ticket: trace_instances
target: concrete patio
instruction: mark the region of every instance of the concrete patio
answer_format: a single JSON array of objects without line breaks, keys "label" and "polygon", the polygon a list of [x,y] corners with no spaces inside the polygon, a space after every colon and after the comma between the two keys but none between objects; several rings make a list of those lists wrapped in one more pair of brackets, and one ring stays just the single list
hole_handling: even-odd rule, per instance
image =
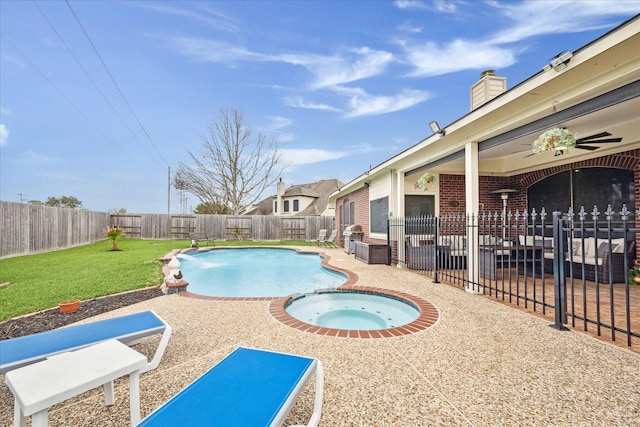
[{"label": "concrete patio", "polygon": [[[402,337],[374,339],[335,338],[302,332],[279,323],[268,312],[269,301],[222,301],[188,298],[178,295],[163,296],[90,319],[106,318],[149,309],[154,310],[173,327],[173,333],[160,367],[141,376],[141,411],[143,417],[174,395],[238,346],[255,347],[316,357],[322,361],[325,371],[324,403],[320,426],[534,426],[553,425],[590,426],[640,426],[640,354],[575,331],[560,332],[550,327],[548,321],[478,295],[473,295],[443,283],[435,284],[423,276],[407,270],[381,265],[366,265],[340,249],[322,249],[331,257],[330,264],[353,271],[359,276],[358,285],[397,290],[421,297],[435,305],[440,313],[440,320],[429,329]],[[116,405],[105,408],[101,390],[97,389],[52,408],[49,414],[51,426],[123,426],[129,422],[128,383],[121,379],[116,384]],[[311,414],[313,391],[312,384],[302,393],[286,424],[305,423]],[[0,425],[12,426],[13,398],[3,379],[0,388]],[[150,338],[134,348],[148,355],[154,351],[157,338]]]}]

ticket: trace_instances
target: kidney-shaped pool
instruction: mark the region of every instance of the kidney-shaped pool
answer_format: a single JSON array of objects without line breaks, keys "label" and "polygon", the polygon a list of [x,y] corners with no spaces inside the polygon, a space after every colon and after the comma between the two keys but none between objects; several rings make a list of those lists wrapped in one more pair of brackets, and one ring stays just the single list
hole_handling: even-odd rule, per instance
[{"label": "kidney-shaped pool", "polygon": [[177,255],[181,265],[180,269],[184,278],[189,283],[188,292],[206,296],[229,297],[280,297],[300,293],[306,293],[325,288],[334,288],[343,284],[347,279],[344,274],[321,266],[323,257],[314,253],[306,253],[284,248],[221,248],[195,253],[185,253]]}]

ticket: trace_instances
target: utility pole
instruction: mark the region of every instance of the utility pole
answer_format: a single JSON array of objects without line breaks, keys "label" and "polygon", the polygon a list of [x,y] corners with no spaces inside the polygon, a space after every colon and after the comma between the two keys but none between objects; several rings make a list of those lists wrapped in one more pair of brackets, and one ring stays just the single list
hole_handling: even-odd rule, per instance
[{"label": "utility pole", "polygon": [[23,203],[24,199],[23,199],[26,194],[22,193],[18,193],[16,194],[20,196],[20,203]]},{"label": "utility pole", "polygon": [[170,197],[171,187],[171,183],[170,166],[168,166],[168,180],[167,199],[167,215],[170,215]]},{"label": "utility pole", "polygon": [[167,217],[168,231],[169,235],[168,238],[171,239],[172,235],[171,231],[172,223],[170,211],[170,201],[171,183],[170,166],[168,166],[168,178],[167,199]]}]

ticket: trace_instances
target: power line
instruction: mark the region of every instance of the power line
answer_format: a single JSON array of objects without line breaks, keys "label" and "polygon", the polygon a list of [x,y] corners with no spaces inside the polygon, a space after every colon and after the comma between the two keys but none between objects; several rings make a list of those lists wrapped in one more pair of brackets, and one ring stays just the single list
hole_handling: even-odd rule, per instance
[{"label": "power line", "polygon": [[[105,102],[126,128],[142,149],[146,151],[145,147],[115,108],[110,102],[106,96],[101,90],[97,84],[93,79],[58,31],[53,23],[48,18],[35,0],[32,0],[34,4],[64,46],[88,79],[93,85]],[[166,164],[166,161],[160,156],[161,160]]]},{"label": "power line", "polygon": [[135,113],[126,97],[119,86],[91,39],[68,0],[65,1],[76,21],[82,30],[89,43],[94,51],[94,52],[99,59],[114,85],[125,102],[131,113],[146,136],[149,142],[167,166],[169,165],[160,152],[147,131]]},{"label": "power line", "polygon": [[[52,81],[48,79],[46,75],[42,72],[28,59],[26,55],[21,52],[4,34],[0,32],[0,36],[22,57],[24,61],[32,67],[41,77],[45,81],[64,99],[83,117],[85,118],[85,120],[93,125],[92,121],[89,119],[79,107],[75,105],[73,101],[66,96],[64,92],[57,87]],[[107,135],[107,139],[116,147],[115,143],[108,138]]]}]

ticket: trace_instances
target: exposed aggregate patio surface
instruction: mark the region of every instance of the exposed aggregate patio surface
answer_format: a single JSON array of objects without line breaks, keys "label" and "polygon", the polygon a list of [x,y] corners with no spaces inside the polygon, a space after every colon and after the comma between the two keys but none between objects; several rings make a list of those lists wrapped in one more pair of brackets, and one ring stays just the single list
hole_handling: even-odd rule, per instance
[{"label": "exposed aggregate patio surface", "polygon": [[[152,309],[172,325],[173,333],[159,368],[141,375],[141,412],[144,417],[202,374],[239,345],[299,354],[319,358],[324,365],[325,379],[321,426],[640,426],[640,355],[628,350],[575,331],[560,332],[550,327],[548,321],[481,296],[470,294],[446,284],[435,284],[426,277],[407,270],[383,265],[366,265],[340,249],[323,249],[331,258],[328,264],[351,270],[359,276],[357,285],[396,290],[423,298],[435,305],[441,315],[439,321],[426,330],[393,338],[359,339],[332,337],[303,332],[279,323],[268,312],[269,301],[223,301],[189,298],[174,294],[145,301],[88,319],[84,322]],[[50,426],[121,426],[129,423],[128,381],[121,379],[116,382],[116,405],[105,407],[101,389],[95,389],[50,409]],[[314,384],[309,384],[301,395],[285,425],[306,423],[312,412]],[[0,392],[0,424],[12,426],[13,398],[2,377]],[[156,348],[158,337],[146,339],[134,348],[150,356]]]}]

